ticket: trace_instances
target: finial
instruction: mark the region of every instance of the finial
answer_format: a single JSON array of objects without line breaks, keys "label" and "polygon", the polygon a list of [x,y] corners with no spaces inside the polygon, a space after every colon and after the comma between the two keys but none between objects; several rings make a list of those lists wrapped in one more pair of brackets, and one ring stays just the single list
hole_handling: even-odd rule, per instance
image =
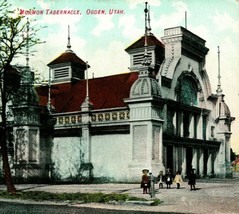
[{"label": "finial", "polygon": [[29,27],[30,23],[28,17],[27,19],[27,31],[26,34],[27,32],[26,38],[27,40],[26,43],[27,41],[26,46],[26,67],[29,67]]},{"label": "finial", "polygon": [[142,64],[145,66],[149,66],[150,64],[149,60],[148,59],[148,48],[147,39],[148,31],[149,29],[147,25],[147,21],[149,20],[148,17],[148,13],[149,11],[147,7],[148,2],[145,2],[145,7],[144,11],[145,15],[145,42],[144,46],[145,48],[144,59]]},{"label": "finial", "polygon": [[221,83],[220,79],[221,81],[220,68],[220,50],[218,45],[218,81],[217,90],[216,90],[218,95],[221,95],[222,91],[221,87]]},{"label": "finial", "polygon": [[89,92],[88,79],[88,61],[86,61],[86,97],[88,100],[89,96]]},{"label": "finial", "polygon": [[187,11],[185,11],[185,29],[187,29]]},{"label": "finial", "polygon": [[150,21],[151,20],[150,17],[150,6],[147,8],[149,8],[148,11],[148,32],[147,32],[149,36],[151,34],[151,30]]},{"label": "finial", "polygon": [[68,40],[67,47],[67,51],[71,51],[70,37],[70,26],[68,24]]}]

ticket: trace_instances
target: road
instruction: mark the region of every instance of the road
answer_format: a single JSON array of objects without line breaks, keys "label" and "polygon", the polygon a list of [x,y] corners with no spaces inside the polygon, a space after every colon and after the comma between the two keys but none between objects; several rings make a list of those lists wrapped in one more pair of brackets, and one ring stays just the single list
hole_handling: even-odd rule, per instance
[{"label": "road", "polygon": [[[120,210],[104,209],[84,207],[77,207],[65,205],[56,205],[36,204],[30,204],[11,202],[0,202],[0,213],[3,214],[60,214],[58,213],[65,214],[116,214],[151,214],[155,214],[159,212],[154,212],[127,210]],[[171,212],[163,212],[166,213],[173,213]]]},{"label": "road", "polygon": [[[197,180],[196,191],[190,191],[186,180],[182,185],[178,190],[174,184],[171,189],[158,189],[156,184],[156,193],[155,197],[163,202],[157,206],[151,206],[144,204],[134,204],[130,203],[120,204],[114,202],[109,204],[85,203],[78,203],[72,204],[69,202],[65,202],[60,205],[49,201],[41,202],[42,204],[32,201],[16,201],[0,198],[0,213],[45,213],[92,213],[96,214],[101,213],[125,213],[172,213],[217,214],[239,214],[239,177],[232,179],[207,179]],[[17,189],[21,191],[40,191],[56,193],[97,193],[101,192],[106,194],[109,193],[128,194],[135,197],[150,199],[150,195],[143,194],[139,184],[124,184],[110,183],[108,184],[82,184],[60,185],[52,185],[46,184],[38,185],[26,184],[16,185]],[[27,203],[31,205],[24,205],[13,203],[16,202]],[[0,190],[6,190],[5,185],[0,185]],[[6,206],[5,202],[10,202],[15,205]],[[51,206],[42,205],[45,204],[50,204]]]}]

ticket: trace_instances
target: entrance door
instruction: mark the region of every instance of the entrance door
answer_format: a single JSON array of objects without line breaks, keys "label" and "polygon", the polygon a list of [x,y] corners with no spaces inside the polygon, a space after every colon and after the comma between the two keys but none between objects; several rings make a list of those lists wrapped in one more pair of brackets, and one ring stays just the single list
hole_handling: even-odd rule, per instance
[{"label": "entrance door", "polygon": [[186,165],[187,175],[188,175],[193,166],[192,165],[193,150],[192,147],[188,147],[187,149],[186,147]]},{"label": "entrance door", "polygon": [[171,173],[174,173],[174,169],[173,165],[174,167],[173,162],[173,147],[174,146],[170,145],[168,146],[167,147],[167,158],[166,162],[167,164],[166,168],[170,168]]}]

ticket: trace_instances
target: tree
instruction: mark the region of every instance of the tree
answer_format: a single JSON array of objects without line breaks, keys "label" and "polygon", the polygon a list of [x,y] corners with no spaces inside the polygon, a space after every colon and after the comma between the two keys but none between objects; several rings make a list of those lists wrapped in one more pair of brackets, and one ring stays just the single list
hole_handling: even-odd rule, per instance
[{"label": "tree", "polygon": [[[0,66],[0,89],[1,101],[0,105],[1,117],[1,133],[0,142],[3,165],[4,177],[5,183],[7,187],[8,192],[13,194],[17,191],[13,183],[12,178],[11,172],[8,159],[7,140],[6,136],[7,128],[7,117],[6,110],[7,104],[11,99],[12,96],[17,89],[19,84],[19,73],[13,68],[11,64],[14,58],[20,55],[28,53],[28,52],[29,48],[41,43],[42,43],[38,37],[37,39],[37,32],[42,28],[40,27],[37,29],[33,27],[29,28],[29,21],[26,17],[22,16],[14,16],[15,12],[10,9],[11,5],[5,0],[0,0]],[[28,60],[28,54],[27,55],[27,62]],[[31,22],[35,22],[32,19]]]}]

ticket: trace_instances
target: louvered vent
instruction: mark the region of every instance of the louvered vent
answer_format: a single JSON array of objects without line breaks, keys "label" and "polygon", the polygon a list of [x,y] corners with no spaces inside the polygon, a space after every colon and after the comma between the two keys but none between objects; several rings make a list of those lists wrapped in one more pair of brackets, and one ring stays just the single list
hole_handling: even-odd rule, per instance
[{"label": "louvered vent", "polygon": [[68,68],[64,68],[54,69],[54,79],[64,78],[69,77],[69,68],[67,67]]}]

